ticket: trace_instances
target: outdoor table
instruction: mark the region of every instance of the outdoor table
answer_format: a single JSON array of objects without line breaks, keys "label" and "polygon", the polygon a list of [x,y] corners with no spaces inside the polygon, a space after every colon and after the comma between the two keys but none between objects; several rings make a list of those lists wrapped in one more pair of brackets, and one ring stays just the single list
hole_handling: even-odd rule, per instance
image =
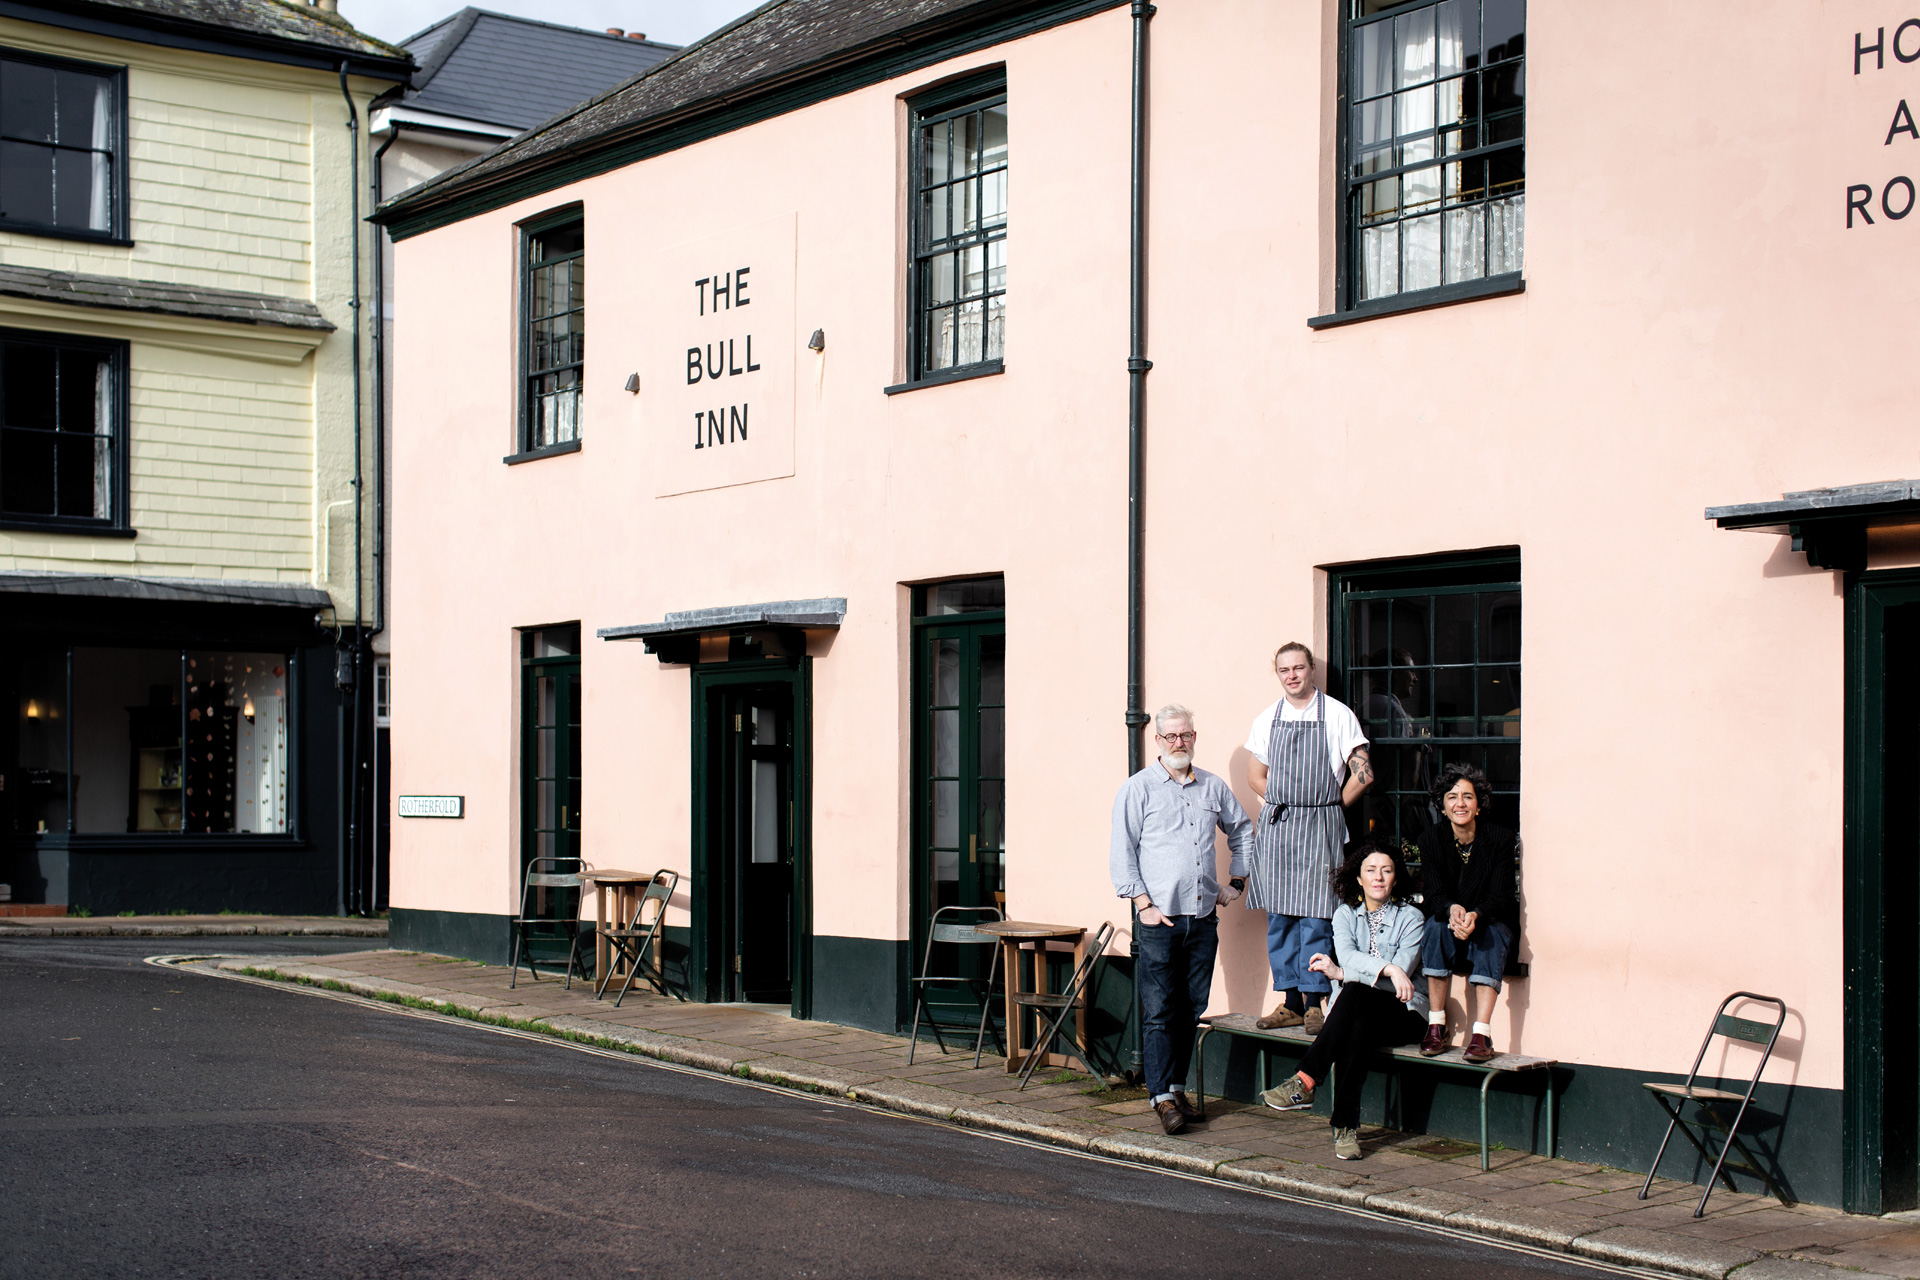
[{"label": "outdoor table", "polygon": [[[977,932],[1000,937],[1004,955],[1007,1074],[1017,1073],[1023,1068],[1029,1050],[1025,1043],[1024,1020],[1014,998],[1019,994],[1048,994],[1046,957],[1049,943],[1072,943],[1076,969],[1083,958],[1087,932],[1084,927],[1009,920],[987,922],[974,926]],[[1033,987],[1021,988],[1020,949],[1029,945],[1034,953]],[[1085,1044],[1085,1003],[1075,1013],[1076,1029],[1080,1043]],[[1048,1053],[1040,1065],[1069,1065],[1073,1059],[1063,1054]]]},{"label": "outdoor table", "polygon": [[[592,869],[585,873],[596,889],[598,927],[595,936],[595,985],[603,984],[608,979],[609,949],[605,934],[609,924],[609,895],[612,899],[614,927],[626,927],[638,906],[644,889],[654,878],[650,875],[616,869]],[[614,976],[622,979],[626,976],[623,970]]]}]

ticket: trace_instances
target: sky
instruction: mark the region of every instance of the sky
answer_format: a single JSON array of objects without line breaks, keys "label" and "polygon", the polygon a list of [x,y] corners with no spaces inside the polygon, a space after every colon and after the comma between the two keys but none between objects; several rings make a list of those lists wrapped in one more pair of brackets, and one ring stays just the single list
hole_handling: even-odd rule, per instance
[{"label": "sky", "polygon": [[[758,0],[480,0],[474,7],[562,24],[601,30],[611,27],[643,32],[651,39],[675,45],[686,45],[757,6]],[[340,0],[339,11],[361,31],[394,44],[461,9],[461,0]]]}]

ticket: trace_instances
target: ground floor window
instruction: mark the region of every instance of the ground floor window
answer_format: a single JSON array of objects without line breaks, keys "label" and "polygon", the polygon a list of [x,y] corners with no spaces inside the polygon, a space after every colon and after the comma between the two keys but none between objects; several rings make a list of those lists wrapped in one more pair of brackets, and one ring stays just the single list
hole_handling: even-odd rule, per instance
[{"label": "ground floor window", "polygon": [[581,823],[581,749],[582,741],[580,631],[578,623],[522,631],[522,773],[521,788],[523,867],[536,858],[578,858]]},{"label": "ground floor window", "polygon": [[291,829],[290,693],[292,660],[287,653],[214,650],[41,646],[15,654],[12,668],[20,712],[10,775],[18,777],[15,829],[32,832],[120,833],[285,833]]},{"label": "ground floor window", "polygon": [[1371,834],[1394,837],[1408,850],[1440,816],[1428,793],[1447,763],[1466,762],[1485,770],[1494,794],[1493,821],[1518,829],[1520,778],[1521,678],[1521,591],[1518,553],[1493,556],[1402,561],[1346,567],[1331,572],[1334,686],[1356,712],[1371,743],[1376,782],[1365,799],[1365,827]]}]

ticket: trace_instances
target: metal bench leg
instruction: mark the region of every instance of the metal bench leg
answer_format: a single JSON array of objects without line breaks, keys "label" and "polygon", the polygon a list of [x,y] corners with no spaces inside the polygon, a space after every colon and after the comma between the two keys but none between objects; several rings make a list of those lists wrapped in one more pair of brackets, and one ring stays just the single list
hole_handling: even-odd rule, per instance
[{"label": "metal bench leg", "polygon": [[1211,1029],[1211,1025],[1200,1028],[1197,1032],[1194,1050],[1194,1058],[1197,1065],[1196,1072],[1197,1080],[1194,1086],[1197,1107],[1203,1115],[1205,1111],[1206,1041]]},{"label": "metal bench leg", "polygon": [[1483,1083],[1480,1090],[1480,1167],[1483,1172],[1489,1170],[1488,1119],[1487,1121],[1488,1089],[1494,1077],[1492,1072],[1483,1072]]}]

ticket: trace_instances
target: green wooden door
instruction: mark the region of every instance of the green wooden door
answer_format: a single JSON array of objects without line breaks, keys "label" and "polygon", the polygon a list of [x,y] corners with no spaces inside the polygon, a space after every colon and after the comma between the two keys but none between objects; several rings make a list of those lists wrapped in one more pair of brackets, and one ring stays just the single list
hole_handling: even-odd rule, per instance
[{"label": "green wooden door", "polygon": [[578,654],[578,627],[526,632],[523,640],[522,869],[535,857],[579,857],[581,824],[581,666]]},{"label": "green wooden door", "polygon": [[789,1004],[793,995],[795,853],[794,726],[791,690],[786,684],[731,686],[713,691],[718,767],[717,810],[713,827],[720,845],[718,861],[726,898],[724,953],[732,956],[731,972],[725,976],[726,999]]},{"label": "green wooden door", "polygon": [[[1005,753],[1006,685],[1005,676],[1006,630],[1003,610],[982,616],[932,617],[916,620],[914,681],[912,962],[917,969],[923,960],[933,911],[950,906],[1006,908]],[[932,972],[984,978],[989,958],[978,948],[943,944],[934,950]],[[966,1004],[953,988],[936,988],[928,997],[937,1004]]]}]

